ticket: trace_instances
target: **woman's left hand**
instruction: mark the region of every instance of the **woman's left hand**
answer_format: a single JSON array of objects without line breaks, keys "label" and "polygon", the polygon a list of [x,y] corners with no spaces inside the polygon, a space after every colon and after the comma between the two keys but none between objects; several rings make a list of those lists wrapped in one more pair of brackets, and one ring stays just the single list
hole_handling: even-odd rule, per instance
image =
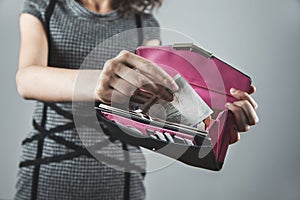
[{"label": "woman's left hand", "polygon": [[236,122],[235,127],[236,131],[232,131],[230,144],[237,142],[240,138],[239,132],[246,132],[250,130],[250,126],[256,125],[258,123],[259,119],[256,113],[256,109],[258,108],[257,102],[256,104],[255,100],[249,95],[255,93],[256,89],[255,86],[251,85],[251,88],[249,93],[243,91],[237,90],[232,88],[230,91],[231,95],[237,99],[239,100],[233,103],[228,103],[226,104],[226,108],[233,113]]}]

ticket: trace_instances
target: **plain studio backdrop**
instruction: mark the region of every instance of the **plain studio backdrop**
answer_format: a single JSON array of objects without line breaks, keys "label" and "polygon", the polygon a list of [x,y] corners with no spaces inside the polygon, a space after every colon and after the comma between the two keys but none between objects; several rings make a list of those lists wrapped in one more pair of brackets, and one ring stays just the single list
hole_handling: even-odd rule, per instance
[{"label": "plain studio backdrop", "polygon": [[[246,200],[261,199],[300,199],[300,163],[299,154],[300,140],[298,115],[300,111],[299,101],[300,33],[300,0],[294,0],[214,0],[210,1],[196,0],[177,1],[173,0],[165,0],[163,7],[155,14],[163,28],[169,28],[185,33],[209,50],[251,76],[258,90],[254,96],[259,104],[260,123],[246,134],[242,134],[241,141],[237,144],[231,146],[227,156],[225,164],[221,172],[213,172],[187,166],[180,163],[175,163],[168,167],[148,174],[146,180],[147,200],[170,199],[242,199]],[[21,149],[21,142],[31,128],[31,118],[33,110],[33,103],[24,101],[17,95],[15,83],[15,75],[17,68],[19,41],[18,19],[22,1],[0,0],[0,39],[1,93],[0,116],[1,128],[0,151],[0,199],[13,199],[17,170]]]}]

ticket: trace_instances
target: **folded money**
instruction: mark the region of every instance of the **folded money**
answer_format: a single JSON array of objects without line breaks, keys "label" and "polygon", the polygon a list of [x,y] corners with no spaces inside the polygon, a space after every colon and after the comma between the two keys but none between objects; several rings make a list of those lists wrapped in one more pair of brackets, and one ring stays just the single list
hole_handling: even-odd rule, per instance
[{"label": "folded money", "polygon": [[179,74],[178,74],[173,78],[179,87],[178,91],[174,93],[174,99],[172,102],[168,102],[160,100],[156,97],[150,98],[149,102],[145,103],[142,107],[144,112],[152,117],[160,119],[168,122],[180,124],[196,128],[199,128],[199,130],[204,130],[209,124],[209,120],[213,112],[211,109],[194,90],[188,82]]},{"label": "folded money", "polygon": [[167,107],[172,110],[167,110],[168,116],[167,118],[170,118],[173,114],[173,117],[175,112],[174,108],[178,111],[181,116],[181,121],[180,123],[191,126],[196,126],[211,115],[213,112],[212,110],[204,101],[194,90],[188,82],[179,74],[177,74],[174,78],[174,79],[177,84],[179,88],[179,90],[175,93],[174,94],[174,100],[169,104],[173,105]]}]

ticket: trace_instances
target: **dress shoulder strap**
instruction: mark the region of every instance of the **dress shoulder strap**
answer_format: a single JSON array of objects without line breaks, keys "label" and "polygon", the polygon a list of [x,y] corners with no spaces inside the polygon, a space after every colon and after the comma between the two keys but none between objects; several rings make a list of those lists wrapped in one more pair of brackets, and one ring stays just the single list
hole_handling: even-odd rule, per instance
[{"label": "dress shoulder strap", "polygon": [[[48,44],[48,55],[49,55],[50,55],[50,44],[51,40],[50,31],[50,20],[54,10],[55,6],[57,2],[57,0],[50,0],[49,3],[49,4],[45,12],[45,23],[44,28],[47,36]],[[48,56],[48,65],[49,63],[49,56]]]},{"label": "dress shoulder strap", "polygon": [[143,45],[144,37],[142,28],[143,28],[141,16],[140,14],[135,14],[136,26],[138,28],[137,32],[138,30],[138,46],[139,46]]}]

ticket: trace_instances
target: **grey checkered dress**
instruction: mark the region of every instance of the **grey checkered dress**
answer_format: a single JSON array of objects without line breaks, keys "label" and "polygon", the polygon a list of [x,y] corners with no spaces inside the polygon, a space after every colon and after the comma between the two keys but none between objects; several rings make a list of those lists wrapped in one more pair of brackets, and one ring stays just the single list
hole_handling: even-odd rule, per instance
[{"label": "grey checkered dress", "polygon": [[[91,156],[82,143],[75,128],[71,103],[65,103],[45,104],[41,102],[36,102],[33,120],[34,128],[22,143],[23,150],[16,188],[18,188],[14,199],[70,199],[74,200],[79,199],[89,200],[98,199],[124,199],[125,195],[132,199],[145,199],[145,193],[142,173],[123,173],[121,165],[114,167],[106,164],[113,160],[115,165],[117,165],[129,157],[129,163],[139,167],[145,170],[145,160],[140,150],[136,147],[125,145],[130,153],[128,157],[124,153],[124,144],[117,140],[113,140],[97,129],[97,125],[93,127],[87,125],[82,130],[86,132],[86,137],[93,137],[97,134],[97,142],[103,145],[93,147],[102,159],[102,163]],[[136,28],[137,24],[134,16],[122,17],[117,10],[104,15],[93,13],[74,0],[58,0],[55,6],[49,21],[49,33],[50,39],[49,54],[49,65],[52,66],[73,69],[79,69],[86,57],[95,47],[106,39],[127,30]],[[88,68],[101,68],[106,59],[114,57],[119,50],[125,48],[131,50],[138,46],[138,41],[129,39],[118,43],[111,42],[104,50],[98,49],[101,56],[96,56],[97,65],[90,64]],[[34,15],[45,25],[47,17],[46,13],[50,0],[25,0],[22,12]],[[157,21],[150,14],[142,14],[141,19],[142,27],[158,27]],[[143,33],[143,41],[158,38],[158,33]],[[125,187],[126,180],[129,188]],[[42,113],[46,114],[44,118]]]}]

